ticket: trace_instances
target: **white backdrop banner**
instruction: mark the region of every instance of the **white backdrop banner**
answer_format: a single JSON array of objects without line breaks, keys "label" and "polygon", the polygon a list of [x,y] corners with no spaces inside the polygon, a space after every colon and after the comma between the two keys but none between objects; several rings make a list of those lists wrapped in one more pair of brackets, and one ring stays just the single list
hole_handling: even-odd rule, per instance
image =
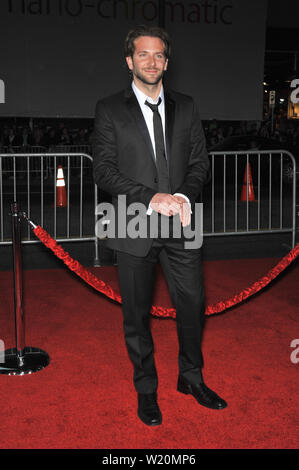
[{"label": "white backdrop banner", "polygon": [[[115,93],[129,84],[129,76],[123,55],[123,43],[129,29],[140,23],[158,25],[158,0],[2,0],[0,4],[0,116],[52,117],[93,117],[96,99]],[[172,38],[173,52],[165,79],[168,86],[177,90],[194,96],[199,105],[202,119],[261,119],[263,104],[263,77],[266,17],[267,9],[266,0],[207,0],[187,1],[165,0],[165,25]]]}]

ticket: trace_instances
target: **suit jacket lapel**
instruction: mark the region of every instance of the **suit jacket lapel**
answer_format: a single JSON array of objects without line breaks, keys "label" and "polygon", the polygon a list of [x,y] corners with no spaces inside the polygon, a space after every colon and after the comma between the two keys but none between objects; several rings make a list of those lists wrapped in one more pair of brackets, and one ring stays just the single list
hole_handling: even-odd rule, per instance
[{"label": "suit jacket lapel", "polygon": [[[147,126],[145,121],[137,99],[131,86],[125,91],[125,97],[127,105],[129,109],[135,120],[137,126],[149,150],[154,162],[155,162],[155,155],[154,151],[148,130]],[[175,115],[175,102],[171,96],[170,92],[164,89],[165,107],[165,131],[166,153],[169,165],[171,158],[172,140],[173,134],[173,130]]]},{"label": "suit jacket lapel", "polygon": [[154,151],[148,130],[146,123],[144,119],[143,114],[138,103],[138,101],[131,87],[125,91],[125,98],[129,109],[135,120],[137,126],[149,150],[154,162],[155,162],[155,156]]},{"label": "suit jacket lapel", "polygon": [[175,102],[172,98],[170,94],[167,90],[164,91],[165,105],[165,131],[166,149],[166,153],[169,164],[171,159],[172,140],[173,134],[173,130],[175,115]]}]

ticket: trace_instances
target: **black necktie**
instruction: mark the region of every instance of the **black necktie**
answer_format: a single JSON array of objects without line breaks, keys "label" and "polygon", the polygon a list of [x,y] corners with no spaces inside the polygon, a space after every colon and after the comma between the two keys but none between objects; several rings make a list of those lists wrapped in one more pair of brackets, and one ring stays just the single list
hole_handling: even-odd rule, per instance
[{"label": "black necktie", "polygon": [[168,170],[165,150],[164,141],[164,136],[162,122],[161,117],[159,113],[158,108],[161,102],[161,98],[160,96],[157,104],[152,104],[147,101],[144,102],[151,109],[153,113],[153,123],[155,143],[156,157],[156,163],[159,181],[158,186],[159,192],[168,193],[170,192]]}]

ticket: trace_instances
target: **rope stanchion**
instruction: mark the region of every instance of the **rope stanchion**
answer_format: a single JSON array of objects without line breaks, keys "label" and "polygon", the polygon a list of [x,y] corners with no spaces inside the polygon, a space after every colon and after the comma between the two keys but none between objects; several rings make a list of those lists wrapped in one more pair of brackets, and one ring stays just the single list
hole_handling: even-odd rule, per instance
[{"label": "rope stanchion", "polygon": [[[76,260],[72,259],[70,255],[40,226],[34,226],[33,230],[35,234],[45,246],[52,250],[55,255],[64,262],[67,267],[74,272],[86,282],[98,291],[104,294],[109,298],[121,303],[121,296],[117,293],[107,284],[103,281],[99,279],[85,268]],[[249,287],[243,290],[238,294],[224,301],[221,301],[215,304],[207,306],[205,313],[207,315],[218,314],[237,304],[242,302],[262,289],[267,285],[292,263],[299,254],[299,244],[297,244],[281,261],[264,276]],[[165,308],[158,306],[152,306],[151,313],[153,316],[167,318],[176,318],[176,312],[174,308]]]},{"label": "rope stanchion", "polygon": [[44,351],[38,348],[30,347],[25,347],[25,318],[23,306],[22,264],[21,247],[21,218],[23,214],[20,213],[18,204],[15,202],[11,205],[12,227],[13,255],[14,279],[14,300],[15,322],[15,331],[16,347],[5,350],[3,356],[3,360],[0,369],[0,374],[13,375],[19,375],[30,374],[41,370],[48,365],[50,360],[48,354]]},{"label": "rope stanchion", "polygon": [[259,291],[265,287],[273,280],[284,270],[298,257],[299,253],[299,244],[297,244],[276,266],[269,270],[267,274],[247,288],[242,290],[240,293],[230,298],[225,301],[221,301],[213,305],[207,307],[205,314],[208,315],[224,312],[223,311],[237,304],[242,302]]}]

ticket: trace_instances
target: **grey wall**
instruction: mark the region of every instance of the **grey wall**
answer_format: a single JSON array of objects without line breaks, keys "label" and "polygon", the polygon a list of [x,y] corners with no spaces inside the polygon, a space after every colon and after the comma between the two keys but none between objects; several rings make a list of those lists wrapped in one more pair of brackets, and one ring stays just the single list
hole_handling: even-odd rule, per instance
[{"label": "grey wall", "polygon": [[[93,117],[96,99],[117,91],[127,85],[129,78],[123,55],[123,42],[128,29],[141,22],[158,24],[157,1],[143,0],[0,0],[0,78],[5,84],[5,103],[0,105],[0,116]],[[166,77],[167,84],[180,91],[193,95],[199,103],[202,119],[262,119],[262,92],[266,13],[266,0],[198,0],[193,2],[168,0],[166,4],[166,26],[173,39],[173,54]]]}]

